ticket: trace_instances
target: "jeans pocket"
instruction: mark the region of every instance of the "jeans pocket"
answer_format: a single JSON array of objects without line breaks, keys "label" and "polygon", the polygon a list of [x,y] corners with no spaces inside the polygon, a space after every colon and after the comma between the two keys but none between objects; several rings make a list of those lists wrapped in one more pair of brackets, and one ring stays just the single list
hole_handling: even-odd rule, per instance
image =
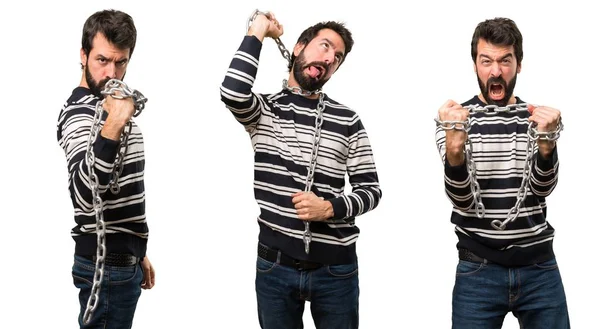
[{"label": "jeans pocket", "polygon": [[479,272],[485,267],[485,263],[479,263],[460,260],[459,261],[459,262],[456,269],[456,276],[464,276],[473,275]]},{"label": "jeans pocket", "polygon": [[351,264],[329,265],[326,267],[327,271],[331,276],[338,277],[349,277],[354,275],[358,273],[358,265],[357,263],[353,263]]},{"label": "jeans pocket", "polygon": [[135,279],[139,277],[143,277],[143,275],[139,275],[142,270],[140,264],[138,264],[131,266],[122,266],[124,267],[116,266],[110,266],[110,285],[124,285],[129,283]]},{"label": "jeans pocket", "polygon": [[93,282],[94,272],[95,268],[93,267],[75,260],[72,269],[72,273],[73,283],[76,287],[81,288],[87,286],[91,287]]},{"label": "jeans pocket", "polygon": [[257,272],[262,273],[267,273],[273,270],[277,265],[275,262],[268,261],[260,257],[257,257],[256,266],[256,268]]},{"label": "jeans pocket", "polygon": [[539,263],[535,263],[534,266],[539,269],[550,270],[556,269],[559,267],[555,258],[554,258],[547,261]]}]

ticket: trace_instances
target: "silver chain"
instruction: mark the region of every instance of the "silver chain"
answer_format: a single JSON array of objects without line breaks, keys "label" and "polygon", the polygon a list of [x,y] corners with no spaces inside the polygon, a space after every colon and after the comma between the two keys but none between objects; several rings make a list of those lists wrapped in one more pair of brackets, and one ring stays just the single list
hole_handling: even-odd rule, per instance
[{"label": "silver chain", "polygon": [[[291,65],[291,57],[290,53],[279,38],[273,38],[276,43],[283,57],[288,61],[288,65]],[[246,32],[251,26],[254,20],[258,15],[262,15],[266,16],[268,14],[257,9],[255,9],[248,19],[247,22]]]},{"label": "silver chain", "polygon": [[[502,107],[495,105],[489,105],[482,107],[478,105],[469,105],[464,108],[469,109],[469,118],[465,121],[441,121],[439,117],[434,119],[438,127],[444,130],[455,130],[464,131],[467,135],[464,148],[465,160],[469,175],[471,191],[474,197],[476,216],[482,219],[485,215],[485,208],[482,201],[480,186],[477,181],[476,172],[476,166],[472,154],[472,142],[468,133],[471,127],[472,115],[479,113],[491,115],[499,113],[514,113],[522,111],[528,111],[526,102],[519,104],[512,104]],[[558,125],[555,131],[551,132],[539,132],[534,122],[529,123],[527,135],[528,137],[526,153],[526,158],[523,170],[523,176],[520,188],[518,190],[515,204],[509,211],[505,220],[501,221],[496,219],[491,222],[491,226],[498,230],[504,230],[507,224],[515,220],[519,215],[521,206],[526,199],[532,171],[535,142],[539,139],[550,141],[555,141],[560,137],[560,133],[563,129],[562,119],[559,119]]]},{"label": "silver chain", "polygon": [[[93,143],[95,142],[102,127],[103,106],[106,98],[96,102],[95,113],[87,144],[86,157],[89,176],[89,183],[92,194],[93,207],[95,214],[96,221],[97,247],[95,269],[91,291],[83,317],[84,324],[88,324],[98,304],[100,289],[103,278],[106,252],[106,227],[103,215],[103,201],[99,191],[99,183],[97,174],[95,172],[95,156],[93,150]],[[101,93],[106,97],[111,96],[117,99],[121,99],[132,97],[134,101],[135,110],[134,117],[136,117],[143,111],[147,99],[141,93],[136,90],[130,89],[126,84],[119,80],[115,79],[111,79],[106,84],[104,89]],[[127,150],[128,139],[132,126],[132,121],[129,121],[121,135],[120,140],[120,149],[115,160],[109,185],[111,192],[115,194],[119,193],[120,189],[118,181],[123,169],[123,160]],[[115,94],[118,91],[120,95]]]},{"label": "silver chain", "polygon": [[[323,123],[324,101],[324,94],[321,89],[313,91],[308,91],[296,86],[292,87],[288,85],[288,81],[284,79],[282,83],[284,89],[286,89],[292,93],[302,96],[319,95],[319,102],[317,106],[317,115],[315,119],[315,131],[313,137],[313,145],[311,151],[309,164],[307,169],[307,173],[304,192],[310,192],[314,181],[314,176],[317,163],[317,158],[321,135],[321,128]],[[303,233],[303,241],[305,245],[305,253],[309,255],[310,249],[310,244],[312,241],[312,233],[310,229],[310,221],[306,220],[304,223],[305,229]],[[274,38],[275,41],[282,55],[288,62],[288,66],[292,65],[290,53],[279,38]],[[250,28],[257,15],[267,15],[267,14],[256,9],[250,16],[247,22],[246,31]]]},{"label": "silver chain", "polygon": [[[307,173],[304,192],[310,192],[314,181],[314,176],[317,163],[318,149],[319,149],[321,134],[321,130],[323,122],[323,113],[325,108],[324,99],[325,93],[320,89],[313,91],[306,91],[298,87],[289,87],[287,80],[284,79],[282,84],[284,88],[291,92],[291,93],[303,96],[315,95],[319,95],[319,101],[317,107],[317,115],[315,119],[315,129],[313,137],[313,143],[311,151],[309,164],[307,169]],[[305,245],[305,253],[309,255],[310,249],[310,244],[312,241],[312,233],[310,229],[310,221],[306,220],[304,223],[305,229],[303,233],[303,241]]]}]

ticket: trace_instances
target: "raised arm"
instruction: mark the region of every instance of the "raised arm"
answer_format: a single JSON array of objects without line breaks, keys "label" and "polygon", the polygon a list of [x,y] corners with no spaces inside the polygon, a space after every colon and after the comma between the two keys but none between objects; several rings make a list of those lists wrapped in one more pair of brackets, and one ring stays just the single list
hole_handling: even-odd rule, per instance
[{"label": "raised arm", "polygon": [[[73,104],[64,109],[59,119],[58,134],[59,143],[65,152],[69,173],[69,188],[73,204],[76,209],[86,212],[93,210],[93,203],[91,189],[89,182],[89,175],[88,164],[86,156],[88,139],[90,135],[95,113],[95,106],[86,104]],[[92,151],[95,157],[94,171],[98,177],[99,191],[101,196],[107,191],[116,156],[119,150],[119,138],[124,127],[134,113],[134,107],[131,99],[116,100],[109,96],[104,104],[106,120],[97,138],[92,145]]]},{"label": "raised arm", "polygon": [[[444,164],[444,173],[445,191],[452,204],[457,208],[461,210],[466,211],[472,207],[474,203],[474,198],[470,186],[470,182],[469,175],[465,161],[464,150],[467,134],[465,131],[453,130],[445,130],[438,126],[435,135],[437,147]],[[440,121],[460,121],[465,122],[468,118],[468,111],[459,104],[449,99],[439,110],[438,113]]]},{"label": "raised arm", "polygon": [[[558,178],[559,163],[556,145],[556,141],[550,141],[539,139],[537,142],[537,146],[534,157],[534,166],[532,171],[530,184],[532,193],[540,197],[545,197],[551,194],[557,184]],[[561,114],[559,110],[544,106],[534,108],[530,108],[531,115],[528,121],[533,121],[537,123],[537,128],[539,132],[551,132],[557,129]]]},{"label": "raised arm", "polygon": [[259,98],[252,91],[258,68],[260,54],[264,38],[267,37],[277,38],[283,34],[283,28],[275,19],[273,14],[268,13],[267,15],[258,15],[254,20],[231,62],[220,88],[221,100],[231,112],[239,123],[245,127],[246,131],[251,132],[256,126],[261,114],[262,105]]}]

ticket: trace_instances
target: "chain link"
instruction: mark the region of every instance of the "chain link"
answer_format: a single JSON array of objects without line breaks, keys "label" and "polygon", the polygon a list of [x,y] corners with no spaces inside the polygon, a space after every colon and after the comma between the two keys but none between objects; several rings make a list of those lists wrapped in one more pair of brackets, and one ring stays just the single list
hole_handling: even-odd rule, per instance
[{"label": "chain link", "polygon": [[[529,110],[526,103],[520,103],[518,104],[512,104],[502,107],[495,105],[489,105],[482,107],[478,105],[469,105],[465,107],[469,112],[469,118],[465,121],[441,121],[439,117],[434,119],[437,126],[444,130],[453,130],[464,131],[467,135],[464,148],[465,160],[469,175],[471,191],[474,197],[476,216],[482,219],[485,215],[485,208],[482,201],[481,192],[476,175],[476,166],[473,156],[472,142],[468,134],[474,114],[481,113],[488,115],[492,115],[500,113],[515,113]],[[491,226],[498,230],[504,230],[507,224],[515,220],[519,215],[521,206],[526,199],[532,172],[534,149],[536,142],[540,139],[550,141],[555,141],[560,137],[560,133],[563,129],[562,119],[559,120],[556,130],[551,132],[539,132],[534,122],[529,122],[527,136],[528,136],[526,152],[526,158],[523,170],[523,176],[520,187],[518,190],[515,204],[509,211],[505,220],[501,221],[497,219],[491,222]]]},{"label": "chain link", "polygon": [[[319,101],[317,107],[317,115],[315,119],[315,129],[313,137],[313,143],[310,156],[310,161],[307,169],[307,173],[304,192],[310,192],[314,181],[314,176],[317,163],[318,149],[319,149],[321,134],[321,130],[323,122],[323,113],[325,108],[324,99],[325,94],[320,89],[313,91],[306,91],[298,87],[289,87],[287,80],[284,79],[282,84],[284,89],[286,89],[292,93],[303,96],[314,95],[319,95]],[[312,233],[310,229],[310,221],[306,220],[304,223],[305,229],[303,233],[303,241],[305,245],[305,253],[309,255],[310,249],[310,244],[312,241]]]},{"label": "chain link", "polygon": [[[101,93],[106,97],[96,103],[95,113],[87,144],[86,153],[86,160],[88,169],[89,183],[92,194],[93,208],[95,213],[96,223],[97,245],[95,268],[91,291],[83,317],[84,324],[88,324],[94,312],[98,305],[101,284],[103,280],[106,251],[106,225],[103,215],[103,201],[99,189],[99,182],[97,174],[95,172],[95,155],[93,151],[93,143],[95,142],[102,127],[102,118],[104,110],[103,106],[107,95],[117,99],[121,99],[132,97],[134,101],[135,110],[134,117],[136,117],[143,111],[147,99],[141,93],[136,90],[130,89],[126,84],[119,80],[115,79],[111,79],[106,84],[104,89]],[[132,121],[129,121],[121,135],[120,140],[121,145],[113,166],[113,170],[109,184],[111,192],[115,194],[119,193],[120,189],[118,181],[123,169],[123,160],[127,150],[128,139],[132,126]]]},{"label": "chain link", "polygon": [[[288,61],[288,65],[291,65],[291,57],[290,53],[280,39],[281,38],[274,38],[279,50],[284,58]],[[258,15],[262,15],[267,16],[267,13],[260,11],[257,9],[255,9],[248,19],[247,22],[246,32],[251,27],[253,22]]]},{"label": "chain link", "polygon": [[[292,93],[302,96],[319,95],[319,102],[317,106],[317,115],[315,119],[315,131],[313,137],[313,145],[311,151],[309,164],[307,169],[307,173],[304,192],[310,192],[314,181],[314,176],[317,163],[317,158],[321,135],[321,129],[323,122],[323,113],[325,108],[324,101],[324,94],[321,89],[313,91],[308,91],[296,86],[293,87],[289,86],[288,81],[284,79],[282,83],[284,89],[286,89]],[[309,255],[310,249],[310,244],[312,241],[312,233],[310,229],[310,221],[305,221],[304,223],[305,229],[303,233],[303,241],[305,245],[305,253]],[[291,66],[291,57],[290,53],[286,48],[280,38],[274,38],[275,41],[282,55],[288,62],[288,66]],[[247,30],[251,27],[253,22],[258,15],[267,15],[267,13],[255,9],[247,21]]]}]

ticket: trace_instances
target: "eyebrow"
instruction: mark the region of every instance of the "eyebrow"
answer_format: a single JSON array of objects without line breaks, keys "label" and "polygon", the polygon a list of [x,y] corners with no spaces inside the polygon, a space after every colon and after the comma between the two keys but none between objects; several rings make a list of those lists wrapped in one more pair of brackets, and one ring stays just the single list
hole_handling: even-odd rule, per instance
[{"label": "eyebrow", "polygon": [[[507,54],[500,58],[500,60],[502,60],[508,58],[512,58],[514,54],[510,53],[508,54]],[[481,54],[480,57],[484,57],[488,59],[492,59],[491,57],[485,54]]]},{"label": "eyebrow", "polygon": [[[105,56],[101,54],[98,54],[96,57],[96,58],[101,59],[112,61],[112,60]],[[122,57],[124,58],[121,58],[115,61],[118,62],[127,62],[129,59],[126,57]]]}]

